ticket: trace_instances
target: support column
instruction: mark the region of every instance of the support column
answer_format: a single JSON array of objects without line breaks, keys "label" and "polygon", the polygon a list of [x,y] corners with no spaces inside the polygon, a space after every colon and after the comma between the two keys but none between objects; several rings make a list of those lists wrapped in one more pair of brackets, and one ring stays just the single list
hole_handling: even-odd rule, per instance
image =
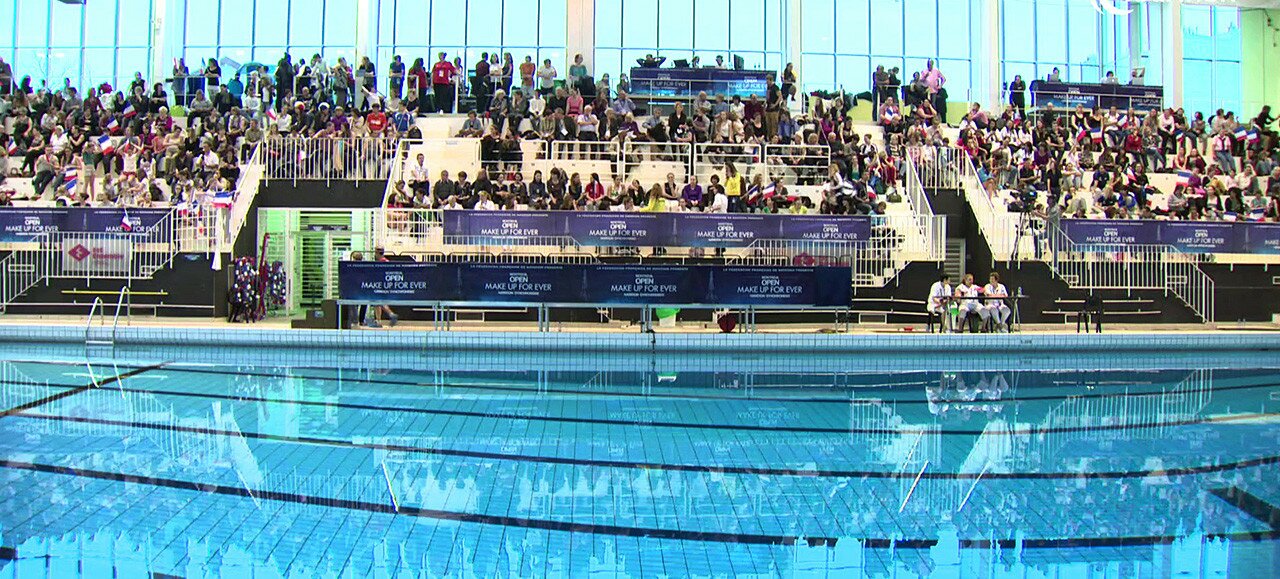
[{"label": "support column", "polygon": [[[173,53],[166,46],[169,1],[163,1],[152,2],[151,26],[149,31],[150,35],[150,69],[147,73],[147,79],[161,79],[168,78],[172,71],[171,61],[164,55]],[[121,78],[128,78],[127,72],[117,70],[116,75]]]},{"label": "support column", "polygon": [[1128,23],[1129,69],[1132,70],[1143,67],[1142,56],[1145,51],[1144,38],[1147,5],[1140,3],[1130,4],[1132,11],[1127,15]]},{"label": "support column", "polygon": [[[980,77],[986,82],[975,83],[976,87],[986,86],[985,94],[980,93],[973,95],[976,101],[979,97],[985,98],[985,105],[992,110],[1001,110],[1004,76],[1002,61],[1003,57],[1002,46],[1002,24],[1000,15],[999,0],[980,0],[983,29],[982,41],[977,53],[985,56],[985,60],[979,72]],[[1026,79],[1029,84],[1032,79]]]},{"label": "support column", "polygon": [[374,34],[377,23],[376,4],[370,0],[356,0],[356,17],[355,59],[350,63],[353,67],[358,65],[364,56],[369,56],[374,62],[376,69],[380,71],[390,64],[377,62],[376,49],[374,45]]},{"label": "support column", "polygon": [[567,0],[567,12],[565,61],[561,70],[567,75],[568,66],[572,64],[574,57],[578,54],[582,55],[589,74],[598,78],[594,65],[594,49],[595,45],[594,30],[594,14],[595,0]]},{"label": "support column", "polygon": [[778,82],[781,83],[781,75],[787,63],[794,63],[794,69],[797,79],[796,87],[797,93],[797,101],[802,102],[804,72],[802,64],[803,34],[803,0],[787,0],[785,6],[785,20],[786,24],[784,37],[782,41],[783,57],[782,69],[778,70]]},{"label": "support column", "polygon": [[1164,40],[1164,50],[1162,55],[1164,96],[1165,106],[1177,108],[1183,106],[1183,34],[1181,20],[1182,0],[1171,0],[1163,6],[1162,24]]}]

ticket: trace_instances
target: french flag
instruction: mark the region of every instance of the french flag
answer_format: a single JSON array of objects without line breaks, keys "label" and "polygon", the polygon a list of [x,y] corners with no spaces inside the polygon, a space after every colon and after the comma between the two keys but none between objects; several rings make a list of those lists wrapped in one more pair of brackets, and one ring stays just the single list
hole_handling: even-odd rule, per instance
[{"label": "french flag", "polygon": [[128,217],[127,210],[123,211],[121,226],[121,231],[128,233],[133,232],[134,228]]},{"label": "french flag", "polygon": [[1103,131],[1099,128],[1091,131],[1090,134],[1091,140],[1096,143],[1101,143],[1103,140]]},{"label": "french flag", "polygon": [[770,182],[766,184],[763,190],[763,195],[766,199],[774,197],[776,193],[776,188],[774,182]]},{"label": "french flag", "polygon": [[1247,138],[1249,131],[1243,127],[1239,127],[1233,132],[1235,139],[1239,140],[1243,140]]},{"label": "french flag", "polygon": [[1246,141],[1251,143],[1258,140],[1259,136],[1257,130],[1252,129],[1247,131],[1246,136]]},{"label": "french flag", "polygon": [[7,146],[7,151],[8,155],[13,155],[17,154],[18,148],[15,140],[11,140]]},{"label": "french flag", "polygon": [[268,107],[265,112],[266,117],[271,121],[274,122],[278,121],[278,116],[272,107]]},{"label": "french flag", "polygon": [[67,168],[63,175],[64,181],[64,186],[67,191],[74,191],[76,188],[78,180],[78,171],[74,168]]},{"label": "french flag", "polygon": [[122,112],[123,118],[130,118],[137,115],[137,113],[131,103],[127,103]]},{"label": "french flag", "polygon": [[107,124],[106,127],[110,132],[118,132],[120,128],[119,122],[116,118],[112,117]]},{"label": "french flag", "polygon": [[1251,209],[1248,216],[1248,220],[1253,221],[1265,221],[1265,208],[1257,208],[1255,209]]},{"label": "french flag", "polygon": [[1086,128],[1082,128],[1079,132],[1076,137],[1076,142],[1082,142],[1088,138],[1089,133]]},{"label": "french flag", "polygon": [[1180,186],[1187,186],[1191,184],[1192,173],[1188,171],[1178,171],[1176,175],[1176,184]]},{"label": "french flag", "polygon": [[231,208],[234,202],[233,193],[229,191],[219,191],[214,194],[212,201],[212,206],[219,208]]},{"label": "french flag", "polygon": [[103,135],[95,139],[102,153],[107,154],[114,152],[115,148],[112,140],[108,135]]}]

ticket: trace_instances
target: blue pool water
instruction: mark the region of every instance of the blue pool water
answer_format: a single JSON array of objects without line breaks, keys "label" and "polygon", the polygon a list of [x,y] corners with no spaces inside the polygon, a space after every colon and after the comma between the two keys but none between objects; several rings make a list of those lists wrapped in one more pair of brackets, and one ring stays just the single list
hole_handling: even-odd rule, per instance
[{"label": "blue pool water", "polygon": [[83,348],[0,349],[0,403],[0,579],[15,577],[495,577],[917,577],[1270,577],[1280,572],[1280,358],[1256,353],[1214,355],[1215,365],[1170,355],[1159,370],[1083,370],[1074,356],[965,358],[962,372],[936,359],[879,358],[873,363],[779,353],[752,357],[625,358],[600,352],[535,364],[497,354],[387,353],[378,356],[316,351],[131,349],[86,353]]}]

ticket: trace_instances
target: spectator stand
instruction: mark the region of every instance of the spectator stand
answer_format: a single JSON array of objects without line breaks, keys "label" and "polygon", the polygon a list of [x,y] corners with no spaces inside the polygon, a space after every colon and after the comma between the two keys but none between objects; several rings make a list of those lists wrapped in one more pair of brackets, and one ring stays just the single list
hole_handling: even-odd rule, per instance
[{"label": "spectator stand", "polygon": [[266,149],[266,180],[307,181],[323,181],[327,184],[331,181],[383,181],[387,179],[392,157],[397,145],[396,140],[376,136],[364,137],[328,137],[310,138],[287,136],[283,137],[268,137],[264,142]]},{"label": "spectator stand", "polygon": [[982,234],[991,249],[994,262],[1040,261],[1049,265],[1052,272],[1072,289],[1093,290],[1161,290],[1176,296],[1206,322],[1214,321],[1214,282],[1198,265],[1206,256],[1187,253],[1170,245],[1156,244],[1082,244],[1070,239],[1057,224],[1048,221],[1045,214],[1022,215],[1009,209],[1009,192],[990,192],[982,186],[971,158],[965,151],[950,148],[916,147],[908,151],[908,166],[925,175],[925,182],[932,188],[960,190],[973,212]]}]

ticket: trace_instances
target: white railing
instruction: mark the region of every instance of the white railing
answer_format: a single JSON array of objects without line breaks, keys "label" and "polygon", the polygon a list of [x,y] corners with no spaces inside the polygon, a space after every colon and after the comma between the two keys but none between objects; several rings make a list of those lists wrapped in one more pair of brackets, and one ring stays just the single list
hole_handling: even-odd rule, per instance
[{"label": "white railing", "polygon": [[1199,268],[1197,256],[1185,253],[1169,245],[1136,245],[1082,244],[1074,242],[1059,227],[1044,223],[1045,231],[1043,236],[1047,246],[1047,261],[1054,273],[1076,289],[1159,290],[1173,294],[1190,307],[1204,323],[1215,321],[1215,282]]},{"label": "white railing", "polygon": [[723,182],[725,175],[725,163],[732,163],[739,174],[745,178],[751,174],[754,166],[763,162],[763,147],[757,144],[747,143],[740,144],[720,143],[700,143],[695,146],[694,173],[702,184],[709,183],[712,174],[719,175]]},{"label": "white railing", "polygon": [[39,234],[13,251],[0,262],[0,308],[6,307],[37,284],[52,278],[116,279],[149,279],[159,270],[169,266],[182,247],[181,238],[177,235],[179,222],[176,211],[172,211],[143,233],[97,232],[50,232]]},{"label": "white railing", "polygon": [[417,145],[421,145],[422,141],[416,140],[401,139],[397,144],[391,158],[388,173],[382,206],[387,206],[391,199],[393,194],[395,184],[400,181],[406,180],[405,171],[406,165],[411,161],[408,157],[408,152],[411,147]]},{"label": "white railing", "polygon": [[383,137],[313,138],[285,137],[266,139],[263,144],[266,149],[264,160],[267,180],[317,180],[322,181],[341,180],[360,181],[371,180],[382,181],[387,179],[390,157],[396,149],[396,141]]},{"label": "white railing", "polygon": [[826,145],[766,144],[764,150],[764,155],[766,170],[770,176],[780,177],[785,184],[806,185],[819,185],[825,181],[831,161],[830,148]]},{"label": "white railing", "polygon": [[619,147],[617,141],[552,141],[550,148],[550,155],[549,160],[555,162],[598,162],[607,163],[612,167],[619,159]]},{"label": "white railing", "polygon": [[[691,143],[668,143],[636,142],[624,143],[621,157],[624,181],[638,180],[642,183],[664,183],[668,174],[674,175],[677,182],[683,184],[692,166],[693,158],[692,154],[693,148]],[[600,176],[604,179],[608,176]]]},{"label": "white railing", "polygon": [[922,229],[945,232],[945,216],[892,215],[872,217],[872,237],[866,242],[852,242],[799,240],[760,240],[752,244],[747,255],[730,261],[746,265],[793,266],[848,266],[852,268],[852,284],[857,287],[883,287],[891,281],[912,261],[942,261],[945,257],[944,247],[935,247],[924,243],[923,238],[915,233]]},{"label": "white railing", "polygon": [[944,215],[939,219],[934,214],[914,164],[906,161],[903,165],[902,176],[902,185],[903,197],[911,206],[912,210],[910,215],[900,217],[915,218],[913,233],[917,233],[920,237],[919,241],[921,248],[931,256],[930,260],[943,261],[946,256],[946,221]]}]

